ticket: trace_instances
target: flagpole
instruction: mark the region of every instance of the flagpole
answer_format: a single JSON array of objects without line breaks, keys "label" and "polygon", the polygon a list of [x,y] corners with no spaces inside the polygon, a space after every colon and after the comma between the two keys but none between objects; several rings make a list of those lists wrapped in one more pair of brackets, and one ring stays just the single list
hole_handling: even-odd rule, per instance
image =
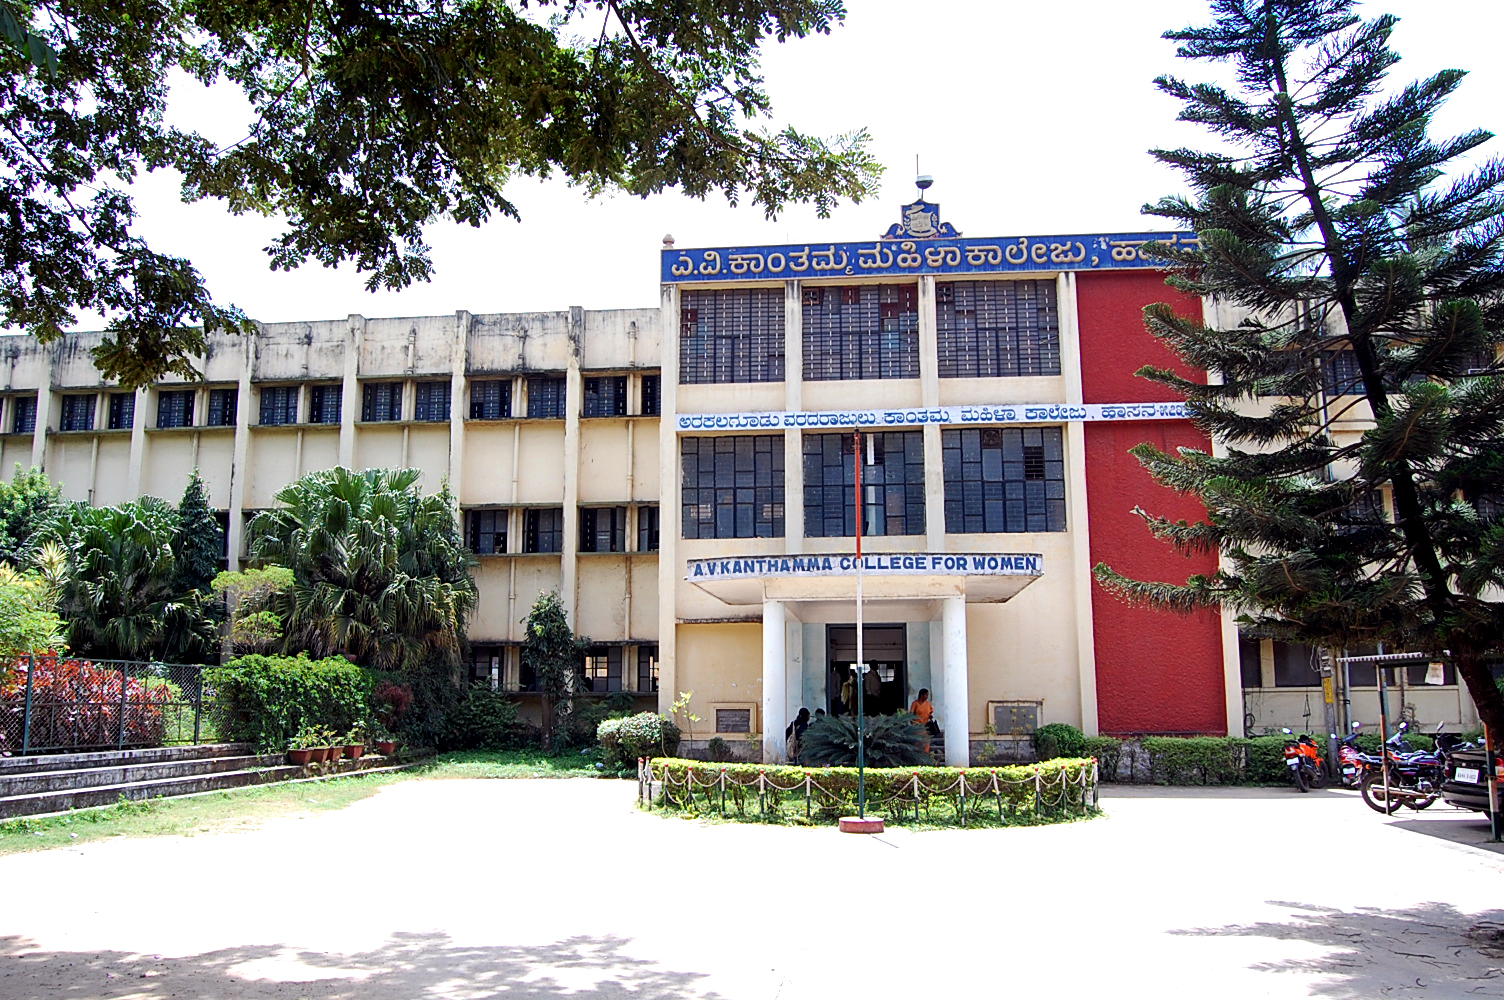
[{"label": "flagpole", "polygon": [[864,704],[865,672],[863,622],[863,565],[862,542],[863,509],[862,500],[862,443],[859,428],[854,430],[855,495],[856,576],[856,699],[857,719],[858,819],[865,819],[865,742]]}]

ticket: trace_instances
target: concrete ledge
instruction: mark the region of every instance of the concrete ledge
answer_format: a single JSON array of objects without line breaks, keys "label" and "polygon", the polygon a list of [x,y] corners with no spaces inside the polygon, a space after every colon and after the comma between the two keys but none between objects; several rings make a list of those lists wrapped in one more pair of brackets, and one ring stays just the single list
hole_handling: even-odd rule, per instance
[{"label": "concrete ledge", "polygon": [[90,752],[86,753],[34,754],[23,756],[0,756],[0,777],[16,774],[112,766],[157,763],[180,760],[194,760],[210,757],[243,756],[254,753],[255,748],[249,744],[238,743],[234,744],[208,744]]},{"label": "concrete ledge", "polygon": [[852,816],[838,818],[839,832],[862,834],[878,834],[884,832],[884,820],[876,817],[861,818]]}]

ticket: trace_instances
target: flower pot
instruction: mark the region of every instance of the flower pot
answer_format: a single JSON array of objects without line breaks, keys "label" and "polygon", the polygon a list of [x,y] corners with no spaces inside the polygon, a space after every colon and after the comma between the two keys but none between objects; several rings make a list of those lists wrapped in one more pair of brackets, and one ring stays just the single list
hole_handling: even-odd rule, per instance
[{"label": "flower pot", "polygon": [[311,748],[303,748],[299,749],[289,749],[287,752],[287,759],[290,764],[300,766],[305,766],[311,762],[315,751]]},{"label": "flower pot", "polygon": [[363,744],[357,744],[355,745],[348,745],[344,747],[344,756],[348,759],[357,759],[362,756],[365,748]]},{"label": "flower pot", "polygon": [[384,756],[389,756],[394,754],[396,749],[396,741],[377,741],[375,744],[377,751]]},{"label": "flower pot", "polygon": [[312,759],[316,762],[323,762],[329,759],[331,748],[329,747],[314,748],[314,756]]}]

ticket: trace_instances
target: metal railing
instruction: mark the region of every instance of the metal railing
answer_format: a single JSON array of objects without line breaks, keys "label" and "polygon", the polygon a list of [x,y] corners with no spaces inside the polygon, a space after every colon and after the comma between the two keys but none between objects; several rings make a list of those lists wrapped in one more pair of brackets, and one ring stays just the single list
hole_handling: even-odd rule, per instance
[{"label": "metal railing", "polygon": [[206,665],[93,659],[50,654],[25,656],[0,666],[0,754],[118,749],[212,742],[215,738],[212,707],[213,693],[205,678]]}]

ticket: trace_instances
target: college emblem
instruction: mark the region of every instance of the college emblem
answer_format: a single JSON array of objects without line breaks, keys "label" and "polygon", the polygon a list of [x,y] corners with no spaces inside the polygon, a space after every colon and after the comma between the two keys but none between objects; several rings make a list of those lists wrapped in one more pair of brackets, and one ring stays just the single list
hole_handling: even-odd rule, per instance
[{"label": "college emblem", "polygon": [[902,207],[901,221],[888,229],[883,238],[892,240],[901,239],[934,239],[959,237],[960,233],[949,223],[940,221],[939,206],[921,199]]}]

